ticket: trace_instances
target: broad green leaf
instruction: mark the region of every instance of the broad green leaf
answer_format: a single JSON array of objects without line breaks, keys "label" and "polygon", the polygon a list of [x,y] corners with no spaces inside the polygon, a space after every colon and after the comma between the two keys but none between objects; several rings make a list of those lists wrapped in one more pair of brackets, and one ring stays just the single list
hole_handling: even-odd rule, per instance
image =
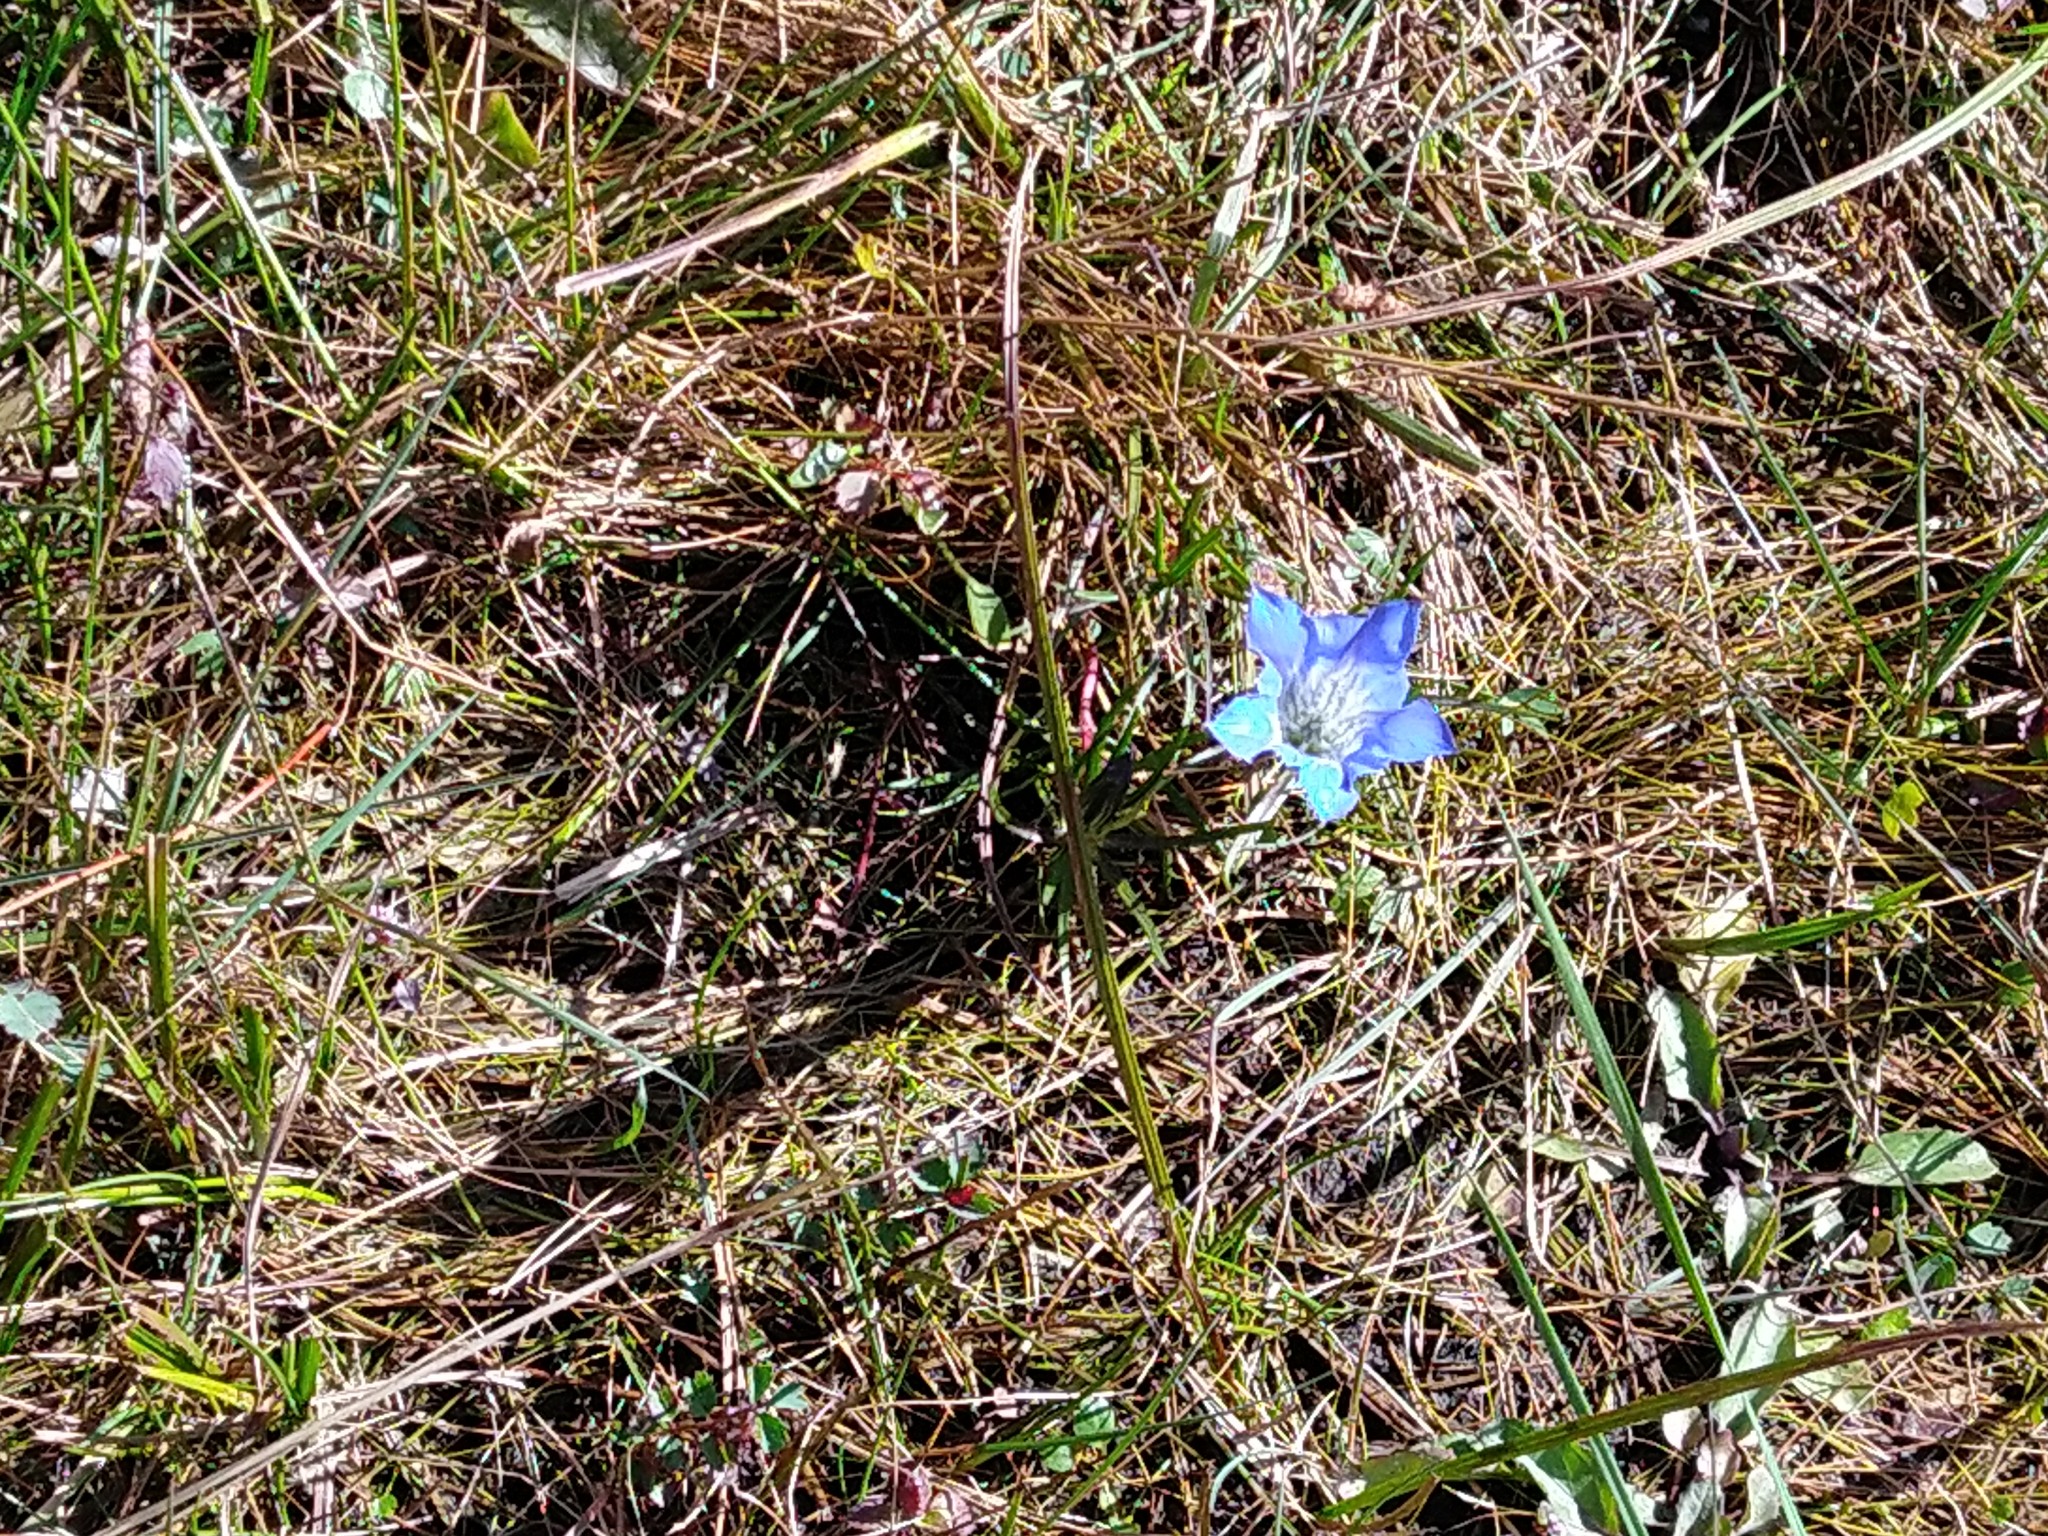
[{"label": "broad green leaf", "polygon": [[1753,1278],[1762,1272],[1776,1242],[1779,1230],[1778,1208],[1775,1199],[1767,1195],[1749,1195],[1732,1184],[1715,1196],[1713,1204],[1722,1221],[1722,1248],[1724,1261],[1731,1276],[1740,1279]]},{"label": "broad green leaf", "polygon": [[[1755,957],[1745,954],[1708,954],[1695,954],[1678,962],[1679,988],[1696,1001],[1710,1025],[1719,1020],[1734,999]],[[1731,890],[1702,905],[1695,906],[1674,925],[1674,940],[1681,943],[1709,940],[1730,940],[1755,933],[1756,924],[1749,896],[1738,890]]]},{"label": "broad green leaf", "polygon": [[1090,1439],[1104,1439],[1113,1434],[1116,1428],[1116,1416],[1114,1405],[1106,1397],[1090,1396],[1077,1405],[1074,1415],[1074,1426],[1077,1436]]},{"label": "broad green leaf", "polygon": [[1964,1234],[1964,1243],[1974,1255],[1987,1258],[2005,1258],[2010,1252],[2014,1243],[2010,1232],[1998,1223],[1986,1221],[1971,1225]]},{"label": "broad green leaf", "polygon": [[1899,838],[1904,828],[1917,826],[1918,813],[1928,797],[1916,781],[1906,777],[1893,790],[1880,810],[1880,820],[1886,836],[1895,839]]},{"label": "broad green leaf", "polygon": [[1778,1531],[1782,1526],[1782,1490],[1770,1467],[1756,1464],[1750,1468],[1743,1480],[1745,1512],[1742,1521],[1735,1529],[1734,1536],[1759,1536]]},{"label": "broad green leaf", "polygon": [[523,170],[533,169],[539,163],[539,154],[534,142],[504,92],[493,92],[487,97],[479,126],[479,136],[511,165]]},{"label": "broad green leaf", "polygon": [[612,0],[503,0],[500,9],[539,51],[572,66],[587,83],[622,96],[638,84],[647,67],[647,57]]},{"label": "broad green leaf", "polygon": [[700,1370],[693,1375],[685,1389],[685,1405],[693,1416],[699,1418],[706,1418],[718,1407],[719,1395],[718,1384],[708,1371]]},{"label": "broad green leaf", "polygon": [[[29,1046],[69,1082],[76,1082],[83,1072],[91,1044],[84,1037],[59,1035],[56,1031],[62,1012],[58,999],[44,989],[22,982],[0,984],[0,1028]],[[95,1080],[104,1080],[111,1075],[111,1063],[101,1061]]]},{"label": "broad green leaf", "polygon": [[1734,1258],[1732,1272],[1736,1278],[1755,1279],[1760,1276],[1774,1254],[1780,1231],[1779,1208],[1775,1196],[1768,1194],[1742,1196],[1748,1218],[1749,1230],[1748,1239]]},{"label": "broad green leaf", "polygon": [[1569,1164],[1585,1166],[1589,1176],[1597,1182],[1610,1181],[1628,1169],[1630,1161],[1626,1153],[1617,1148],[1597,1146],[1577,1138],[1547,1132],[1530,1138],[1528,1148],[1534,1155]]},{"label": "broad green leaf", "polygon": [[1719,1070],[1719,1048],[1711,1022],[1702,1008],[1687,995],[1664,987],[1653,987],[1644,1003],[1652,1024],[1654,1043],[1663,1072],[1667,1095],[1709,1111],[1718,1111],[1723,1098]]},{"label": "broad green leaf", "polygon": [[61,1004],[53,994],[26,982],[0,983],[0,1029],[38,1050],[42,1049],[61,1018]]},{"label": "broad green leaf", "polygon": [[1502,735],[1511,735],[1518,726],[1527,728],[1542,736],[1551,734],[1550,728],[1563,718],[1565,710],[1553,689],[1532,686],[1514,689],[1501,695],[1493,707],[1501,718]]},{"label": "broad green leaf", "polygon": [[218,658],[225,648],[218,629],[207,629],[196,633],[179,643],[174,653],[181,657]]},{"label": "broad green leaf", "polygon": [[977,637],[991,647],[999,645],[1009,636],[1011,624],[1002,600],[995,590],[969,575],[966,579],[966,599],[969,621]]},{"label": "broad green leaf", "polygon": [[1723,1528],[1723,1494],[1719,1485],[1704,1478],[1695,1477],[1684,1486],[1675,1504],[1672,1519],[1672,1536],[1718,1536]]},{"label": "broad green leaf", "polygon": [[1747,1250],[1751,1233],[1750,1210],[1738,1186],[1730,1185],[1716,1194],[1713,1203],[1722,1220],[1722,1251],[1725,1265],[1732,1273],[1739,1268],[1739,1256]]},{"label": "broad green leaf", "polygon": [[[1839,1414],[1855,1413],[1867,1406],[1874,1392],[1871,1374],[1865,1361],[1849,1361],[1805,1373],[1793,1380],[1792,1387],[1808,1399],[1825,1404]],[[1831,1348],[1842,1342],[1838,1335],[1806,1333],[1800,1336],[1800,1354],[1811,1354]]]},{"label": "broad green leaf", "polygon": [[790,473],[788,479],[790,486],[797,489],[813,489],[834,479],[850,458],[850,451],[846,444],[836,439],[827,438],[817,441]]},{"label": "broad green leaf", "polygon": [[1999,1008],[2011,1010],[2024,1007],[2031,999],[2036,989],[2036,979],[2030,966],[2023,960],[2008,961],[1996,968],[1996,973],[1999,979],[1994,994],[1994,1001]]},{"label": "broad green leaf", "polygon": [[174,159],[188,159],[204,155],[209,137],[215,144],[231,142],[234,136],[234,122],[226,111],[213,102],[198,102],[199,114],[204,120],[203,125],[196,123],[177,99],[170,103],[170,135],[169,146]]},{"label": "broad green leaf", "polygon": [[[1617,1536],[1626,1528],[1621,1510],[1616,1509],[1614,1496],[1602,1476],[1596,1456],[1588,1442],[1579,1442],[1516,1458],[1516,1464],[1543,1490],[1545,1524],[1561,1536]],[[1635,1504],[1640,1523],[1649,1521],[1654,1502],[1632,1485],[1625,1490]]]},{"label": "broad green leaf", "polygon": [[1345,547],[1359,563],[1366,575],[1390,586],[1400,584],[1392,548],[1384,536],[1375,530],[1363,527],[1354,527],[1343,536]]},{"label": "broad green leaf", "polygon": [[391,75],[388,39],[380,15],[352,1],[342,6],[337,29],[338,42],[350,63],[341,80],[341,95],[349,107],[366,122],[385,122],[396,116],[397,98]]},{"label": "broad green leaf", "polygon": [[1934,1129],[1887,1132],[1866,1147],[1848,1171],[1851,1182],[1872,1187],[1900,1187],[1988,1181],[2000,1171],[1988,1151],[1978,1142],[1958,1132]]},{"label": "broad green leaf", "polygon": [[341,82],[341,95],[350,108],[360,117],[369,122],[388,121],[395,113],[395,99],[389,77],[374,64],[363,64],[346,71]]},{"label": "broad green leaf", "polygon": [[1380,865],[1361,863],[1338,874],[1332,884],[1330,911],[1335,920],[1369,934],[1392,926],[1401,916],[1410,894],[1408,887],[1391,884]]},{"label": "broad green leaf", "polygon": [[[1788,1305],[1774,1297],[1756,1303],[1738,1319],[1728,1333],[1729,1350],[1724,1374],[1734,1374],[1780,1364],[1797,1357],[1796,1315]],[[1716,1401],[1711,1411],[1715,1421],[1741,1435],[1752,1427],[1754,1415],[1771,1392],[1767,1388]]]}]

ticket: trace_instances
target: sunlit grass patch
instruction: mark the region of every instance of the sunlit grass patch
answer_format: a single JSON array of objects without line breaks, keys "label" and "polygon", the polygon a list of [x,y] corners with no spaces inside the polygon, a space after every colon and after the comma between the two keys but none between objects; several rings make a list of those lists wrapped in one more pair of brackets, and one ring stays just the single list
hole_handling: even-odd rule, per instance
[{"label": "sunlit grass patch", "polygon": [[[1921,8],[1798,6],[1766,25],[1721,7],[899,8],[520,1],[490,9],[357,4],[16,16],[2,23],[0,320],[0,1030],[0,1524],[27,1529],[1353,1529],[1392,1515],[1425,1531],[2027,1530],[2041,1527],[2039,1314],[2045,773],[2037,87],[2026,34]],[[1262,590],[1318,615],[1412,614],[1390,667],[1440,710],[1457,751],[1387,751],[1308,811],[1204,729],[1259,680],[1244,605]]]}]

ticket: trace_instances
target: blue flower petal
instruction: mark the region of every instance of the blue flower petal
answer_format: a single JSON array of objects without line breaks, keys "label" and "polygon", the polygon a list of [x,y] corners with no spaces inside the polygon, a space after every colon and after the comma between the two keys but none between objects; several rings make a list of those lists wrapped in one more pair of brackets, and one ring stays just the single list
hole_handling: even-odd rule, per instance
[{"label": "blue flower petal", "polygon": [[1387,715],[1400,710],[1409,699],[1410,683],[1405,668],[1397,664],[1361,663],[1349,668],[1355,686],[1373,710]]},{"label": "blue flower petal", "polygon": [[1452,733],[1435,706],[1426,699],[1419,699],[1385,718],[1370,735],[1393,762],[1414,763],[1454,753],[1457,749]]},{"label": "blue flower petal", "polygon": [[1225,750],[1240,761],[1248,762],[1280,745],[1280,735],[1274,699],[1263,692],[1238,696],[1221,707],[1207,725],[1210,734]]},{"label": "blue flower petal", "polygon": [[1334,822],[1349,814],[1357,805],[1359,796],[1347,783],[1347,775],[1342,765],[1323,758],[1307,758],[1298,769],[1298,782],[1311,811],[1322,823]]},{"label": "blue flower petal", "polygon": [[1310,663],[1320,660],[1336,660],[1344,657],[1367,623],[1367,616],[1354,614],[1305,614],[1309,638],[1305,660]]},{"label": "blue flower petal", "polygon": [[1358,627],[1349,642],[1345,656],[1352,664],[1383,667],[1404,665],[1413,650],[1419,628],[1421,604],[1412,600],[1397,600],[1381,604],[1356,620]]},{"label": "blue flower petal", "polygon": [[1366,775],[1384,770],[1393,760],[1378,739],[1377,733],[1369,731],[1363,743],[1347,757],[1344,764],[1346,786],[1355,788],[1359,779]]},{"label": "blue flower petal", "polygon": [[1302,609],[1284,596],[1254,586],[1251,593],[1246,620],[1246,639],[1250,650],[1283,671],[1293,671],[1300,663],[1309,638],[1307,618]]}]

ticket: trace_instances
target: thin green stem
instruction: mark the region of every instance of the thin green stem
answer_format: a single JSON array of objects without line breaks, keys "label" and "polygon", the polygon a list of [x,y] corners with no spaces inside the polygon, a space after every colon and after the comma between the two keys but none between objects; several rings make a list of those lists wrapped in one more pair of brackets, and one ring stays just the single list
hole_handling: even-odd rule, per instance
[{"label": "thin green stem", "polygon": [[1145,1079],[1125,1008],[1095,875],[1093,842],[1084,819],[1070,731],[1047,609],[1042,568],[1027,481],[1021,412],[1020,341],[1022,326],[1020,287],[1022,257],[1039,155],[1035,147],[1026,158],[1011,213],[1004,297],[1002,341],[1011,494],[1027,616],[1038,670],[1073,897],[1126,1097],[1130,1122],[1157,1202],[1173,1226],[1177,1254],[1184,1243],[1176,1195],[1147,1094]]}]

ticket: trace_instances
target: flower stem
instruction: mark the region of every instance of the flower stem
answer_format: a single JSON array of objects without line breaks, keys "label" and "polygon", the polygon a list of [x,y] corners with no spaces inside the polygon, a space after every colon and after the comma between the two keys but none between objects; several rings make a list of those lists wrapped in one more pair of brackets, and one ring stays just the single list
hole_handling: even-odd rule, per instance
[{"label": "flower stem", "polygon": [[1146,1082],[1123,1000],[1095,874],[1093,842],[1083,815],[1066,706],[1054,650],[1025,466],[1019,350],[1022,325],[1020,287],[1023,248],[1039,154],[1034,147],[1022,169],[1008,233],[1002,340],[1011,491],[1027,615],[1038,669],[1073,896],[1089,955],[1100,1007],[1107,1021],[1127,1103],[1128,1116],[1156,1201],[1171,1230],[1177,1263],[1184,1255],[1184,1233],[1166,1159],[1146,1092]]}]

